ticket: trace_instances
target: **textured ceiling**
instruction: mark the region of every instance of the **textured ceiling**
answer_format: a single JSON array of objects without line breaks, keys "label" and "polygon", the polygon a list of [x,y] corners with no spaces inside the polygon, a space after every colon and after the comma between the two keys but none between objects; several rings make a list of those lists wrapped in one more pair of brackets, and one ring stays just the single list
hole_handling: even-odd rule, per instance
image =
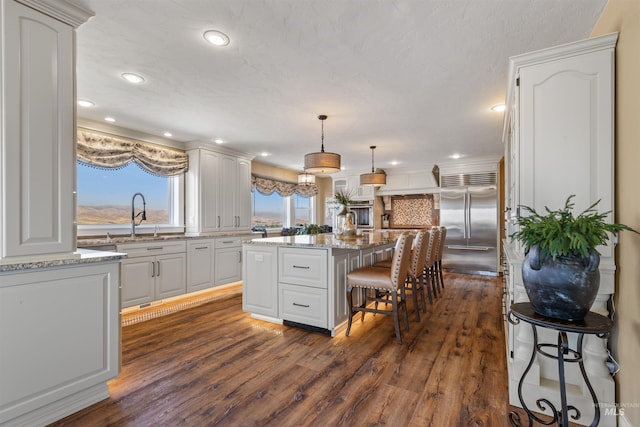
[{"label": "textured ceiling", "polygon": [[[340,153],[346,170],[358,174],[371,169],[370,145],[376,145],[375,167],[421,169],[450,160],[449,156],[457,152],[467,159],[501,155],[502,114],[490,111],[490,107],[504,101],[509,56],[587,38],[607,0],[247,0],[73,0],[96,14],[77,31],[77,97],[95,102],[94,109],[78,108],[78,118],[102,122],[105,116],[115,117],[117,126],[157,135],[169,130],[177,141],[224,139],[228,148],[253,154],[270,153],[258,160],[298,170],[303,168],[303,155],[320,149],[320,123],[316,115],[325,113],[325,149]],[[206,29],[217,29],[231,36],[231,44],[219,49],[205,42],[202,35]],[[140,73],[147,81],[134,87],[119,77],[122,72]]]}]

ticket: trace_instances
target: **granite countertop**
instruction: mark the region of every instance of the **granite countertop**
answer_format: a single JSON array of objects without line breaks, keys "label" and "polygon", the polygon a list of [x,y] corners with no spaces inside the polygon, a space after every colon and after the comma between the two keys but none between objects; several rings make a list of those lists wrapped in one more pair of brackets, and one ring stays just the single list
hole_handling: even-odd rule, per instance
[{"label": "granite countertop", "polygon": [[49,259],[31,260],[26,259],[13,261],[3,260],[8,262],[0,264],[0,273],[7,272],[11,272],[49,268],[92,263],[107,262],[117,261],[128,256],[123,253],[104,251],[99,251],[87,249],[79,249],[72,254],[61,255],[57,258],[53,257]]},{"label": "granite countertop", "polygon": [[89,248],[93,246],[115,245],[119,244],[157,242],[177,240],[203,239],[221,237],[258,237],[261,233],[254,233],[249,231],[245,232],[239,232],[225,232],[195,233],[163,234],[155,236],[152,234],[140,234],[133,238],[129,236],[97,237],[78,238],[77,242],[77,246],[83,248]]},{"label": "granite countertop", "polygon": [[262,238],[254,239],[244,244],[252,245],[264,245],[285,246],[307,248],[348,249],[359,250],[391,243],[396,241],[400,233],[396,232],[366,232],[361,235],[348,238],[338,238],[330,233],[311,235],[300,235]]}]

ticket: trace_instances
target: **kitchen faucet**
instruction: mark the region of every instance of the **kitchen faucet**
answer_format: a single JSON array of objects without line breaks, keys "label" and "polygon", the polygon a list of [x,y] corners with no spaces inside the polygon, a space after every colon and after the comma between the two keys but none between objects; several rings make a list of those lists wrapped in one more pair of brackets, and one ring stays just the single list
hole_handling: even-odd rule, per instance
[{"label": "kitchen faucet", "polygon": [[[146,220],[146,201],[142,193],[138,192],[133,195],[131,203],[131,238],[135,238],[135,229],[136,225],[135,220],[136,217],[141,216],[140,221],[137,225],[140,225],[142,221]],[[142,198],[143,204],[143,210],[136,215],[134,205],[135,199],[138,195]]]}]

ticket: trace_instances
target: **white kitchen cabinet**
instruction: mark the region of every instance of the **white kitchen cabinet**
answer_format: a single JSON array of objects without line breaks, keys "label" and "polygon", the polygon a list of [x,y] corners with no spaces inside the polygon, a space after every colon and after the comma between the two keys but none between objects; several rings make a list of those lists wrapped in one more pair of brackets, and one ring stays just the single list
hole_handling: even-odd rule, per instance
[{"label": "white kitchen cabinet", "polygon": [[187,282],[186,289],[187,293],[209,288],[214,284],[214,241],[210,239],[187,240]]},{"label": "white kitchen cabinet", "polygon": [[117,245],[117,251],[127,253],[128,258],[121,261],[121,278],[122,308],[145,304],[161,299],[179,295],[186,292],[186,241],[171,242],[138,243]]},{"label": "white kitchen cabinet", "polygon": [[227,237],[215,239],[215,286],[235,282],[242,280],[242,262],[243,258],[242,249],[243,237]]},{"label": "white kitchen cabinet", "polygon": [[109,397],[108,381],[118,376],[120,364],[120,328],[119,271],[116,261],[42,269],[0,273],[0,426],[43,426]]},{"label": "white kitchen cabinet", "polygon": [[248,230],[251,225],[251,159],[243,155],[226,153],[211,145],[203,143],[187,143],[187,151],[189,158],[190,166],[186,176],[186,232],[193,233],[223,231]]},{"label": "white kitchen cabinet", "polygon": [[375,194],[380,196],[389,195],[405,195],[416,194],[439,193],[438,183],[435,180],[432,170],[403,171],[394,170],[387,172],[386,185],[379,187]]},{"label": "white kitchen cabinet", "polygon": [[[580,212],[600,199],[599,212],[614,210],[614,56],[617,34],[603,36],[510,58],[508,89],[503,138],[505,145],[505,195],[506,209],[505,216],[506,234],[510,235],[517,230],[516,218],[521,205],[529,206],[544,214],[546,205],[552,209],[561,208],[568,196],[574,195],[575,212]],[[615,385],[605,365],[607,358],[606,343],[596,338],[585,340],[584,363],[600,403],[612,406],[615,401]],[[526,325],[507,326],[509,385],[510,404],[519,405],[517,391],[518,381],[528,362],[533,341],[530,327]],[[546,397],[554,401],[556,388],[548,386],[557,382],[557,370],[553,361],[536,360],[524,389],[525,396]],[[600,271],[600,289],[592,310],[608,316],[607,303],[614,293],[615,274],[614,244],[597,248],[601,254]],[[519,269],[524,256],[520,243],[507,240],[504,245],[507,256],[508,285],[513,302],[527,302]],[[567,367],[568,401],[579,409],[584,420],[593,419],[593,405],[575,365]],[[555,340],[555,333],[539,328],[542,341]],[[615,417],[603,417],[600,425],[615,425]],[[529,407],[535,407],[535,402],[527,401]]]},{"label": "white kitchen cabinet", "polygon": [[278,316],[278,246],[256,245],[243,245],[243,272],[242,291],[243,311],[252,313],[253,315],[266,316],[275,320]]},{"label": "white kitchen cabinet", "polygon": [[2,48],[0,52],[2,56],[0,75],[2,82],[0,114],[0,197],[0,259],[37,256],[40,260],[45,259],[71,257],[76,248],[75,215],[75,78],[74,29],[93,14],[70,5],[63,10],[58,10],[59,4],[46,5],[47,2],[4,0],[1,7]]},{"label": "white kitchen cabinet", "polygon": [[353,200],[373,200],[374,196],[374,186],[361,186],[359,180],[359,175],[349,175],[347,176],[334,178],[334,194],[338,191],[345,191],[350,192]]}]

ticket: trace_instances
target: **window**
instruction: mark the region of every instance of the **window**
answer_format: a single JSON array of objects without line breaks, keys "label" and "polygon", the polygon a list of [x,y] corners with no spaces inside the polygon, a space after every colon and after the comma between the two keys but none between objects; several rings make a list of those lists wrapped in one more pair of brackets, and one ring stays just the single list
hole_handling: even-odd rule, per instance
[{"label": "window", "polygon": [[295,194],[291,197],[294,204],[294,225],[302,225],[309,224],[313,223],[313,202],[314,197],[303,197],[297,194]]},{"label": "window", "polygon": [[284,197],[275,192],[270,195],[264,195],[255,189],[252,193],[252,211],[253,213],[252,226],[256,227],[275,228],[290,227],[296,225],[309,224],[314,222],[314,204],[315,196],[307,198],[295,194],[291,196]]},{"label": "window", "polygon": [[[161,227],[163,231],[181,231],[183,222],[182,208],[183,204],[182,176],[164,177],[149,174],[133,162],[120,169],[102,169],[94,168],[78,162],[77,167],[77,212],[78,230],[80,235],[102,234],[109,232],[120,234],[130,232],[131,216],[131,203],[133,195],[138,192],[142,193],[146,202],[146,221],[142,222],[141,228],[150,228]],[[137,197],[135,201],[136,214],[143,208],[141,198]]]}]

